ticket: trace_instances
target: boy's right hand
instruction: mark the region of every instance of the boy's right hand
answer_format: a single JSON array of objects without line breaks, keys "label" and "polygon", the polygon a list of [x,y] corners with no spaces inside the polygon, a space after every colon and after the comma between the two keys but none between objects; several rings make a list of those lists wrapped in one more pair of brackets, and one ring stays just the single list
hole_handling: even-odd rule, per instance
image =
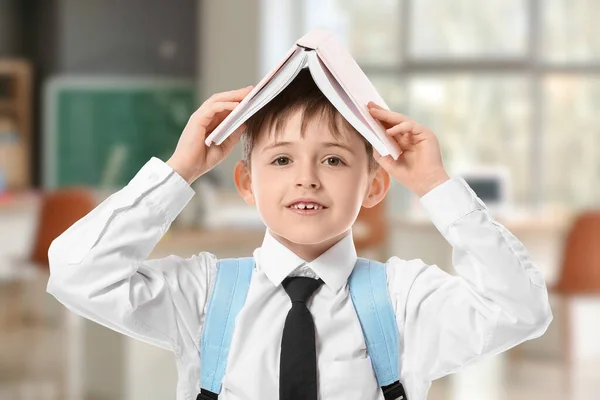
[{"label": "boy's right hand", "polygon": [[205,139],[231,112],[254,87],[250,86],[245,88],[214,94],[201,105],[190,117],[180,137],[174,153],[166,162],[190,184],[221,162],[231,151],[239,140],[245,128],[244,123],[220,145],[212,144],[209,148],[205,143]]}]

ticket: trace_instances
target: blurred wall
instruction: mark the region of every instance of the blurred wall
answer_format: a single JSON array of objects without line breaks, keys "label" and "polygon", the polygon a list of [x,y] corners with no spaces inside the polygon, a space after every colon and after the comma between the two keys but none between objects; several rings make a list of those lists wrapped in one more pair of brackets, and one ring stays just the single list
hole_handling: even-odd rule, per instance
[{"label": "blurred wall", "polygon": [[32,61],[37,75],[43,77],[61,74],[115,74],[158,75],[192,77],[196,76],[197,52],[197,37],[196,32],[198,0],[192,0],[7,0],[0,0],[0,56],[11,56],[24,57]]},{"label": "blurred wall", "polygon": [[[257,84],[266,73],[270,71],[303,33],[302,18],[303,8],[300,1],[292,0],[222,0],[218,1],[204,0],[198,10],[198,35],[199,39],[198,56],[198,82],[200,103],[215,93]],[[223,178],[224,185],[234,191],[233,170],[236,162],[241,158],[242,148],[239,144],[226,159],[215,168]]]},{"label": "blurred wall", "polygon": [[7,56],[11,56],[17,54],[21,51],[21,46],[22,44],[18,37],[20,29],[20,10],[17,2],[13,0],[0,0],[0,57]]},{"label": "blurred wall", "polygon": [[[198,35],[200,39],[198,55],[199,61],[198,82],[199,104],[215,93],[235,89],[251,85],[255,85],[260,77],[260,0],[247,0],[243,1],[225,0],[218,1],[204,0],[198,12]],[[241,158],[241,146],[237,145],[232,154],[216,167],[223,177],[226,187],[234,188],[232,176],[235,163]]]},{"label": "blurred wall", "polygon": [[59,20],[57,36],[57,72],[64,73],[119,74],[143,74],[193,77],[196,73],[196,0],[84,0],[59,0],[56,16]]}]

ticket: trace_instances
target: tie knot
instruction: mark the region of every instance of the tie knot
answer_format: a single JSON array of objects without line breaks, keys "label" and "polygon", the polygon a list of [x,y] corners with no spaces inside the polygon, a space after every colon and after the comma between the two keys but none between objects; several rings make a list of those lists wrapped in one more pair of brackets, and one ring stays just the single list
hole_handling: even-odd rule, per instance
[{"label": "tie knot", "polygon": [[307,277],[286,277],[282,283],[283,286],[290,298],[292,302],[299,302],[306,303],[311,296],[314,292],[323,282],[321,279],[315,279]]}]

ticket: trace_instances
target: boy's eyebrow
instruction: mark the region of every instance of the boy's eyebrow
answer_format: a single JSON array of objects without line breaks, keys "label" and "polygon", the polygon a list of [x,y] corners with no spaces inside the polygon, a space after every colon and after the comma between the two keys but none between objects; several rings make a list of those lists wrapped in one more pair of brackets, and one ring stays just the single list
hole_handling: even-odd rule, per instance
[{"label": "boy's eyebrow", "polygon": [[[325,148],[334,147],[338,147],[344,149],[353,154],[355,152],[349,146],[341,142],[325,142],[320,144]],[[266,152],[266,151],[274,148],[281,147],[289,146],[294,144],[293,142],[285,141],[279,141],[281,142],[276,142],[265,146],[261,152]]]}]

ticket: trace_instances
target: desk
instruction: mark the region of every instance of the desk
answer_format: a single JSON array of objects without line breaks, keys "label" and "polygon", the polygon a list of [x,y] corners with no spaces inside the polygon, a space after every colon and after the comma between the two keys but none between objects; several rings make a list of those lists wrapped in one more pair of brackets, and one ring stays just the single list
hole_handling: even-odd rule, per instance
[{"label": "desk", "polygon": [[[0,195],[0,299],[7,307],[2,307],[0,315],[0,326],[14,326],[21,318],[23,312],[30,312],[31,302],[26,302],[28,309],[24,310],[20,307],[24,305],[16,300],[23,289],[18,277],[25,277],[13,268],[14,261],[26,259],[31,247],[31,239],[35,232],[39,199],[35,192],[22,192],[15,195]],[[23,299],[30,299],[27,295]]]},{"label": "desk", "polygon": [[[508,214],[502,215],[492,215],[495,221],[501,224],[523,243],[527,249],[533,261],[541,270],[547,282],[553,283],[558,277],[564,239],[575,215],[568,210],[550,209],[545,210],[515,213],[512,217]],[[427,216],[420,214],[416,216],[401,216],[393,218],[391,237],[388,243],[388,254],[397,256],[404,259],[411,259],[420,258],[428,264],[435,264],[449,273],[453,273],[452,262],[452,248]]]},{"label": "desk", "polygon": [[[173,254],[183,257],[189,257],[202,251],[207,251],[213,253],[219,258],[251,256],[253,251],[257,248],[261,246],[265,233],[266,228],[262,227],[247,227],[245,228],[223,228],[201,229],[191,229],[171,228],[163,237],[151,253],[149,258],[161,258]],[[363,227],[358,224],[353,227],[353,236],[355,240],[364,238],[368,233]]]},{"label": "desk", "polygon": [[206,230],[198,229],[170,229],[159,242],[151,254],[149,258],[161,258],[173,254],[183,257],[189,257],[202,251],[207,251],[216,255],[220,258],[251,256],[254,249],[261,246],[265,232],[265,228],[256,228],[241,228],[237,229],[223,228]]},{"label": "desk", "polygon": [[37,215],[39,204],[39,195],[34,192],[23,192],[15,195],[0,195],[0,261],[4,256],[13,255],[25,256],[29,250],[31,239],[35,229]]}]

